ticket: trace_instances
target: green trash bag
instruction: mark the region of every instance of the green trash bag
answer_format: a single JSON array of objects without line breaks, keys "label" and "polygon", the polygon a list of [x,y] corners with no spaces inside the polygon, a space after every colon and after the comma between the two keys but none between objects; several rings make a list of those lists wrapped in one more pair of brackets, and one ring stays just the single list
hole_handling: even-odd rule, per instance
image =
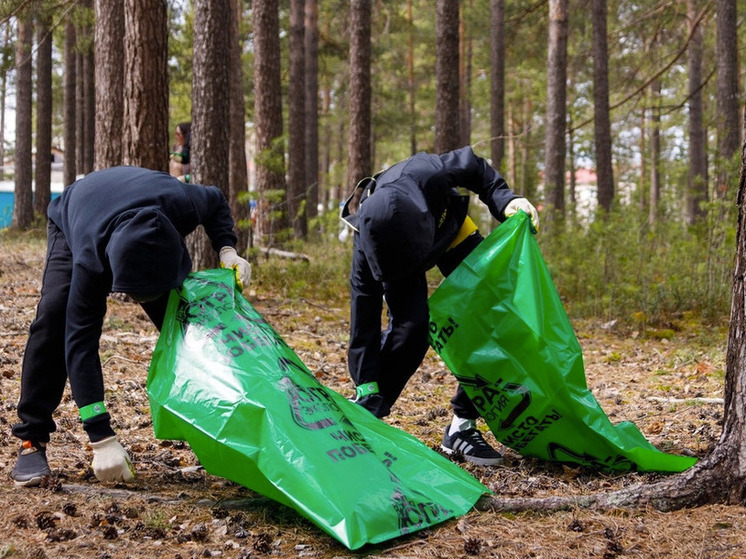
[{"label": "green trash bag", "polygon": [[519,212],[493,231],[442,283],[430,297],[430,343],[459,381],[498,440],[523,455],[586,466],[607,471],[647,471],[680,472],[696,463],[695,458],[666,454],[656,449],[630,421],[613,425],[587,387],[581,349],[529,226],[530,222],[526,214]]},{"label": "green trash bag", "polygon": [[187,441],[208,473],[226,478],[293,508],[350,549],[391,539],[465,514],[488,489],[472,476],[407,433],[383,423],[366,410],[320,384],[280,336],[234,287],[233,271],[216,269],[189,275],[181,288],[171,293],[163,327],[152,358],[147,383],[155,434],[157,438]]}]

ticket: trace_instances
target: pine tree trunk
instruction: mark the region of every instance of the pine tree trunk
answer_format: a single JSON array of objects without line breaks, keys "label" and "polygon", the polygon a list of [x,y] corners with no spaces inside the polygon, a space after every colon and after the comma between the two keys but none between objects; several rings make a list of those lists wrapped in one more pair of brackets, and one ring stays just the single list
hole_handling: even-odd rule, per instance
[{"label": "pine tree trunk", "polygon": [[436,105],[435,128],[435,152],[442,153],[461,147],[459,107],[459,3],[451,0],[437,0],[436,15]]},{"label": "pine tree trunk", "polygon": [[50,26],[50,18],[48,13],[40,13],[37,22],[37,97],[36,146],[35,187],[33,204],[35,213],[45,218],[47,209],[51,196],[51,158],[52,118],[52,34]]},{"label": "pine tree trunk", "polygon": [[305,5],[305,114],[306,123],[305,130],[306,161],[307,199],[306,215],[309,219],[318,216],[319,189],[319,138],[318,129],[319,125],[318,108],[319,103],[318,64],[318,0],[306,0]]},{"label": "pine tree trunk", "polygon": [[609,213],[614,197],[614,184],[612,163],[611,138],[611,128],[609,112],[609,91],[608,68],[607,39],[607,15],[606,0],[593,0],[593,25],[594,101],[594,122],[597,180],[597,196],[599,206]]},{"label": "pine tree trunk", "polygon": [[15,164],[15,183],[14,204],[11,222],[11,227],[23,230],[29,229],[33,220],[32,183],[32,60],[33,28],[30,16],[23,16],[18,18],[18,36],[15,53],[16,67],[16,141]]},{"label": "pine tree trunk", "polygon": [[242,2],[235,0],[230,0],[230,20],[229,45],[230,53],[229,88],[230,92],[229,141],[229,199],[233,218],[235,222],[235,231],[238,237],[237,250],[242,255],[251,245],[251,229],[248,224],[249,218],[249,203],[246,197],[248,193],[248,176],[246,154],[246,135],[245,124],[246,118],[243,81],[243,71],[241,55],[243,51],[243,41],[239,32],[242,16]]},{"label": "pine tree trunk", "polygon": [[64,59],[64,98],[63,102],[64,126],[64,151],[63,184],[67,186],[73,183],[76,178],[76,59],[75,47],[76,39],[75,27],[71,16],[68,14],[65,26]]},{"label": "pine tree trunk", "polygon": [[361,179],[371,174],[371,99],[372,95],[371,76],[371,0],[352,0],[350,14],[350,55],[349,116],[347,191],[351,190]]},{"label": "pine tree trunk", "polygon": [[95,101],[96,105],[94,169],[102,169],[122,164],[122,138],[124,91],[124,63],[122,55],[122,46],[124,39],[124,8],[122,2],[110,2],[106,0],[95,0],[94,54],[95,66]]},{"label": "pine tree trunk", "polygon": [[285,222],[282,212],[283,204],[286,194],[286,187],[284,167],[284,151],[281,139],[283,130],[278,4],[277,0],[255,0],[252,4],[254,36],[254,54],[255,121],[256,143],[256,177],[258,194],[255,239],[259,246],[270,246],[274,241],[274,233],[283,227]]},{"label": "pine tree trunk", "polygon": [[545,192],[553,214],[563,218],[565,210],[565,144],[566,122],[566,97],[568,19],[568,0],[549,0],[549,38],[547,72],[546,130],[545,151]]},{"label": "pine tree trunk", "polygon": [[490,53],[491,71],[491,87],[490,91],[491,109],[490,113],[491,123],[491,155],[493,167],[500,172],[503,161],[505,150],[505,100],[505,43],[504,39],[505,29],[504,20],[505,4],[504,0],[491,0],[491,49]]},{"label": "pine tree trunk", "polygon": [[307,231],[306,202],[306,187],[308,182],[306,178],[305,113],[305,38],[304,29],[305,11],[304,0],[290,0],[290,20],[288,93],[289,127],[288,164],[288,211],[295,239],[305,239]]},{"label": "pine tree trunk", "polygon": [[[229,57],[225,55],[229,50],[229,35],[226,31],[230,23],[230,6],[228,0],[194,0],[194,33],[193,64],[191,170],[193,181],[199,184],[219,186],[228,201],[229,197],[229,148],[228,141],[230,100],[228,83]],[[217,267],[218,262],[217,255],[201,227],[186,239],[195,270]]]},{"label": "pine tree trunk", "polygon": [[168,171],[168,78],[167,55],[168,24],[166,3],[162,0],[124,0],[125,25],[124,56],[125,62],[125,89],[123,163],[163,171]]}]

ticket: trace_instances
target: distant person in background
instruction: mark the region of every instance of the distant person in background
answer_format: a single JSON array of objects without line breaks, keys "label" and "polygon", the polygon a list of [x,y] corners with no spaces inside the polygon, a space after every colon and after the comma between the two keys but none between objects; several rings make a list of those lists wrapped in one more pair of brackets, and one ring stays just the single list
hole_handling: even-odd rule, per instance
[{"label": "distant person in background", "polygon": [[218,187],[182,183],[165,172],[123,166],[92,172],[68,187],[48,206],[47,255],[37,313],[31,325],[22,364],[21,393],[17,410],[21,422],[12,426],[12,433],[22,441],[11,477],[20,486],[38,485],[50,472],[45,449],[56,426],[53,415],[60,403],[67,379],[93,451],[93,472],[100,481],[129,481],[135,473],[128,454],[116,438],[104,400],[104,384],[98,346],[110,292],[126,293],[139,303],[158,329],[162,326],[170,290],[179,287],[193,267],[183,238],[202,224],[222,267],[234,269],[243,288],[248,287],[251,275],[250,264],[235,252],[236,236],[228,202]]},{"label": "distant person in background", "polygon": [[[461,187],[476,193],[497,220],[502,221],[522,209],[538,230],[538,212],[528,200],[514,193],[500,174],[467,146],[441,155],[419,153],[358,184],[342,210],[342,218],[354,229],[352,264],[350,275],[351,299],[350,337],[348,353],[349,370],[356,387],[356,402],[379,418],[387,416],[408,381],[420,365],[428,348],[428,287],[425,272],[436,264],[445,277],[484,239],[467,214],[469,199],[457,190]],[[502,455],[487,443],[475,425],[480,413],[460,386],[451,401],[454,414],[451,423],[446,427],[441,447],[448,455],[459,451],[466,460],[479,465],[496,465],[502,462]],[[388,326],[382,333],[382,313],[384,300],[388,314]]]},{"label": "distant person in background", "polygon": [[169,170],[171,175],[176,177],[183,182],[190,182],[190,154],[191,132],[191,122],[184,122],[178,124],[175,129],[174,136],[174,145],[170,155]]}]

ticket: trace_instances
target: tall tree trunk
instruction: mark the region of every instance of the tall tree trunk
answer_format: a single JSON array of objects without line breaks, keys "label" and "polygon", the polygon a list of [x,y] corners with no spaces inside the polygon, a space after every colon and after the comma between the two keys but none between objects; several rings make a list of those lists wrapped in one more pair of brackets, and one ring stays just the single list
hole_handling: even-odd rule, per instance
[{"label": "tall tree trunk", "polygon": [[611,143],[611,130],[609,110],[608,56],[607,51],[607,11],[606,0],[593,0],[593,49],[594,71],[594,121],[597,181],[598,188],[597,192],[598,204],[606,213],[610,211],[614,196],[614,186]]},{"label": "tall tree trunk", "polygon": [[306,213],[309,218],[317,217],[318,213],[319,191],[319,136],[318,131],[319,123],[318,108],[319,102],[318,67],[318,0],[305,0],[305,117],[306,121],[305,134],[307,195],[307,204]]},{"label": "tall tree trunk", "polygon": [[252,4],[254,37],[254,66],[256,155],[256,178],[259,197],[257,202],[256,243],[260,246],[268,246],[274,243],[275,232],[285,224],[281,211],[286,191],[284,152],[282,141],[283,125],[282,120],[281,81],[278,0],[254,0]]},{"label": "tall tree trunk", "polygon": [[235,223],[235,231],[238,238],[237,249],[242,255],[251,245],[251,229],[249,225],[248,176],[246,154],[246,133],[245,129],[246,115],[243,82],[243,68],[241,54],[243,50],[243,42],[240,32],[241,23],[243,18],[242,7],[243,3],[239,0],[230,0],[230,19],[229,36],[230,62],[229,81],[230,95],[229,138],[229,199],[232,213]]},{"label": "tall tree trunk", "polygon": [[[168,85],[167,48],[168,30],[167,7],[165,0],[124,0],[125,28],[125,87],[123,163],[163,171],[168,171],[168,144],[169,140],[168,117]],[[220,34],[226,34],[224,28]]]},{"label": "tall tree trunk", "polygon": [[717,106],[716,114],[718,145],[716,163],[717,183],[715,187],[715,193],[718,198],[725,199],[729,190],[730,182],[735,178],[729,170],[732,163],[731,159],[737,154],[740,141],[739,115],[738,100],[739,95],[738,70],[738,47],[737,28],[738,24],[736,0],[716,0],[717,16],[717,43],[716,47],[717,69]]},{"label": "tall tree trunk", "polygon": [[3,34],[4,35],[2,52],[0,54],[0,171],[4,171],[5,153],[5,119],[6,97],[7,76],[11,57],[10,49],[5,47],[10,44],[11,36],[11,27],[10,22],[5,22]]},{"label": "tall tree trunk", "polygon": [[568,20],[568,0],[549,0],[549,33],[547,77],[546,129],[545,150],[545,189],[550,208],[550,217],[564,217],[565,207],[565,155],[566,111],[566,99]]},{"label": "tall tree trunk", "polygon": [[437,0],[436,5],[436,81],[435,152],[443,153],[460,147],[461,143],[459,109],[459,2],[451,0]]},{"label": "tall tree trunk", "polygon": [[687,0],[687,17],[691,39],[687,48],[688,66],[689,120],[689,160],[690,166],[688,179],[687,206],[687,222],[692,224],[702,219],[706,212],[702,204],[707,201],[708,184],[706,142],[706,133],[704,121],[703,80],[702,66],[703,62],[703,34],[701,24],[699,20],[700,2],[696,0]]},{"label": "tall tree trunk", "polygon": [[305,35],[304,31],[305,9],[304,0],[290,0],[289,66],[288,81],[289,142],[288,151],[288,212],[295,239],[305,239],[307,234],[306,199],[306,187],[308,183],[306,176],[305,115]]},{"label": "tall tree trunk", "polygon": [[355,186],[360,180],[371,174],[371,89],[371,0],[351,0],[350,25],[350,44],[349,61],[350,74],[349,95],[349,130],[347,186],[348,190]]},{"label": "tall tree trunk", "polygon": [[35,213],[44,217],[51,197],[51,159],[52,119],[52,36],[50,24],[51,18],[49,12],[42,10],[38,13],[37,24],[37,95],[36,146],[35,184],[33,205]]},{"label": "tall tree trunk", "polygon": [[651,95],[650,144],[650,173],[649,206],[648,222],[651,227],[654,227],[659,213],[659,204],[661,193],[660,164],[661,143],[660,134],[661,110],[661,83],[659,79],[655,79],[650,85]]},{"label": "tall tree trunk", "polygon": [[410,154],[413,155],[417,152],[417,121],[418,117],[415,109],[415,105],[417,94],[417,83],[415,79],[414,61],[415,57],[414,48],[414,25],[412,0],[407,0],[406,7],[407,11],[408,37],[407,65],[408,69],[408,108],[410,143]]},{"label": "tall tree trunk", "polygon": [[75,181],[77,172],[76,167],[76,32],[72,17],[68,14],[65,25],[64,56],[64,98],[63,102],[64,126],[64,135],[63,140],[64,146],[63,183],[66,187]]},{"label": "tall tree trunk", "polygon": [[[195,183],[218,186],[229,201],[229,149],[228,142],[230,97],[228,84],[229,70],[229,43],[230,7],[229,0],[194,0],[194,36],[193,59],[191,165],[190,170]],[[188,237],[187,243],[195,270],[217,267],[218,262],[217,255],[202,227]]]},{"label": "tall tree trunk", "polygon": [[23,230],[29,229],[33,221],[32,182],[32,63],[33,28],[31,16],[27,14],[19,14],[18,19],[18,36],[15,53],[16,69],[16,125],[15,180],[15,191],[11,227]]},{"label": "tall tree trunk", "polygon": [[[83,53],[83,93],[84,97],[83,112],[83,152],[81,172],[85,174],[90,173],[94,168],[96,107],[95,100],[95,75],[94,50],[94,29],[91,24],[86,24],[85,28],[86,40],[85,49]],[[93,9],[91,0],[86,0],[85,5],[87,11],[92,13]]]},{"label": "tall tree trunk", "polygon": [[107,0],[95,0],[94,56],[95,64],[95,104],[97,108],[95,123],[94,158],[93,169],[100,169],[121,165],[123,148],[122,139],[124,96],[124,61],[122,55],[122,47],[124,40],[124,7],[122,2],[111,2]]},{"label": "tall tree trunk", "polygon": [[504,38],[505,32],[504,17],[505,9],[504,0],[491,0],[491,38],[490,63],[491,71],[490,75],[491,81],[490,95],[491,107],[490,111],[491,131],[491,155],[493,167],[499,171],[502,167],[505,150],[505,70],[505,43]]},{"label": "tall tree trunk", "polygon": [[[460,76],[459,83],[460,92],[459,101],[459,109],[460,121],[459,125],[460,135],[460,145],[469,145],[471,136],[471,86],[472,64],[472,32],[471,27],[467,25],[462,12],[460,19],[460,51],[459,55],[460,67],[459,72]],[[473,2],[469,0],[469,8],[473,8]]]}]

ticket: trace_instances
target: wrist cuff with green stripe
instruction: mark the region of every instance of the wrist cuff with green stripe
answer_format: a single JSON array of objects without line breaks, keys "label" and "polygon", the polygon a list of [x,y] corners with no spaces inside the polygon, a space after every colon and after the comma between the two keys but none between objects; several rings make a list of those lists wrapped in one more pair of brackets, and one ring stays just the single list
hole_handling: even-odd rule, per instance
[{"label": "wrist cuff with green stripe", "polygon": [[378,382],[370,382],[368,383],[362,384],[356,387],[356,395],[361,398],[368,395],[380,393],[379,392]]},{"label": "wrist cuff with green stripe", "polygon": [[97,402],[84,406],[79,409],[79,413],[82,421],[107,413],[105,405],[103,401]]}]

